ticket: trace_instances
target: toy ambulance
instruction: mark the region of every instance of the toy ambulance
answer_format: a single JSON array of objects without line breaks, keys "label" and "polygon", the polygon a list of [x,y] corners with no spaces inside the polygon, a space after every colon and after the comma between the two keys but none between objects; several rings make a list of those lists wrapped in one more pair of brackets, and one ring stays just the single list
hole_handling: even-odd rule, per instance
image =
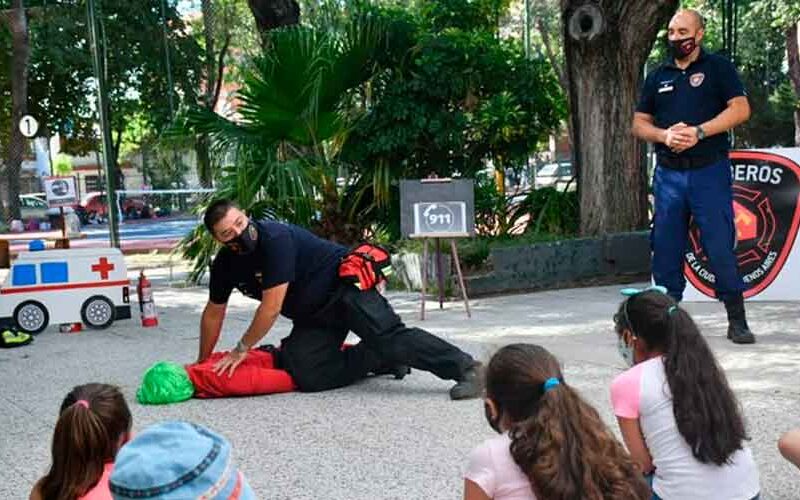
[{"label": "toy ambulance", "polygon": [[83,323],[91,328],[99,329],[108,328],[115,320],[131,318],[129,289],[130,284],[124,259],[119,249],[111,248],[45,250],[22,253],[12,264],[5,282],[0,289],[0,320],[13,320],[19,329],[28,333],[39,333],[50,324]]}]

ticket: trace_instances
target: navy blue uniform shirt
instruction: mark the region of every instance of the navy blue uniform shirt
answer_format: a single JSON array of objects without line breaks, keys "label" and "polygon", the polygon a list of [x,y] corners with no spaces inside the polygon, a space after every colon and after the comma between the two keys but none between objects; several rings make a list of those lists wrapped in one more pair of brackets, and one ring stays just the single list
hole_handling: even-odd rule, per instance
[{"label": "navy blue uniform shirt", "polygon": [[[721,55],[707,53],[701,49],[698,59],[682,70],[669,61],[661,65],[647,76],[636,111],[652,115],[656,126],[665,129],[679,122],[683,122],[690,126],[697,126],[714,118],[726,109],[728,101],[735,97],[746,95],[743,85],[733,64]],[[726,157],[729,147],[728,134],[722,133],[706,138],[693,147],[679,154],[673,153],[665,144],[657,143],[655,149],[658,155],[672,158]]]},{"label": "navy blue uniform shirt", "polygon": [[300,227],[268,220],[255,221],[259,231],[258,245],[255,251],[247,255],[236,255],[226,247],[221,248],[212,263],[210,277],[210,301],[217,304],[225,304],[234,288],[251,298],[261,300],[263,291],[284,283],[289,284],[281,312],[285,316],[293,320],[311,316],[330,300],[338,285],[338,268],[340,260],[347,252],[346,248],[321,238]]}]

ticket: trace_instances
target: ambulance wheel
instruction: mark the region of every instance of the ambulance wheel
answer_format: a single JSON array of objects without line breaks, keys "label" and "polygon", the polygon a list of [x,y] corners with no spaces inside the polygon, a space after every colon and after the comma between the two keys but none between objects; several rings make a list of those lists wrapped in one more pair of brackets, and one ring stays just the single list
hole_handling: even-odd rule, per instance
[{"label": "ambulance wheel", "polygon": [[13,318],[16,324],[23,332],[31,334],[37,334],[43,331],[47,326],[49,322],[49,314],[47,310],[41,303],[34,301],[25,301],[16,307],[13,314]]},{"label": "ambulance wheel", "polygon": [[83,305],[81,311],[81,317],[84,324],[93,329],[104,329],[110,326],[113,322],[115,318],[115,310],[112,302],[106,296],[93,296],[86,300]]}]

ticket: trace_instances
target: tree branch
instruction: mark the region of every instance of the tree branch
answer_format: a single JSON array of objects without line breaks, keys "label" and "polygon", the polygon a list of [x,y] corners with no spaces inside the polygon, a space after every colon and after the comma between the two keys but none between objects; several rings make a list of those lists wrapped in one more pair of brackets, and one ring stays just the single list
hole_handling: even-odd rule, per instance
[{"label": "tree branch", "polygon": [[224,59],[227,53],[231,39],[230,32],[226,36],[219,54],[217,68],[218,68],[216,84],[212,100],[209,104],[209,109],[214,110],[218,102],[221,91],[225,66],[224,65]]},{"label": "tree branch", "polygon": [[[561,86],[566,95],[568,91],[568,86],[567,79],[564,67],[559,62],[555,54],[555,53],[550,35],[543,22],[543,16],[537,14],[536,19],[536,27],[542,38],[546,56],[554,70]],[[534,2],[532,5],[537,6],[539,2]]]},{"label": "tree branch", "polygon": [[786,45],[787,51],[789,75],[796,95],[800,100],[800,49],[798,39],[798,26],[800,22],[794,23],[786,30]]},{"label": "tree branch", "polygon": [[[786,43],[788,63],[789,69],[788,73],[797,99],[800,100],[800,50],[798,38],[798,26],[800,26],[800,22],[794,22],[786,31]],[[795,138],[795,145],[800,146],[800,105],[796,105],[794,110]]]}]

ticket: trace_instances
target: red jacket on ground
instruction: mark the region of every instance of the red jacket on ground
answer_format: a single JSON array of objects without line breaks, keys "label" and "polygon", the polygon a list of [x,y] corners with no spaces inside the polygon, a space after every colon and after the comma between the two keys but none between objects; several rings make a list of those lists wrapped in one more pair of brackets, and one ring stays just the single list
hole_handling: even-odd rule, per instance
[{"label": "red jacket on ground", "polygon": [[257,395],[290,392],[298,389],[288,371],[274,368],[274,361],[271,353],[255,349],[250,351],[247,356],[237,368],[231,376],[214,374],[213,366],[228,353],[226,352],[217,352],[201,363],[192,364],[185,367],[195,389],[194,398],[209,398]]}]

